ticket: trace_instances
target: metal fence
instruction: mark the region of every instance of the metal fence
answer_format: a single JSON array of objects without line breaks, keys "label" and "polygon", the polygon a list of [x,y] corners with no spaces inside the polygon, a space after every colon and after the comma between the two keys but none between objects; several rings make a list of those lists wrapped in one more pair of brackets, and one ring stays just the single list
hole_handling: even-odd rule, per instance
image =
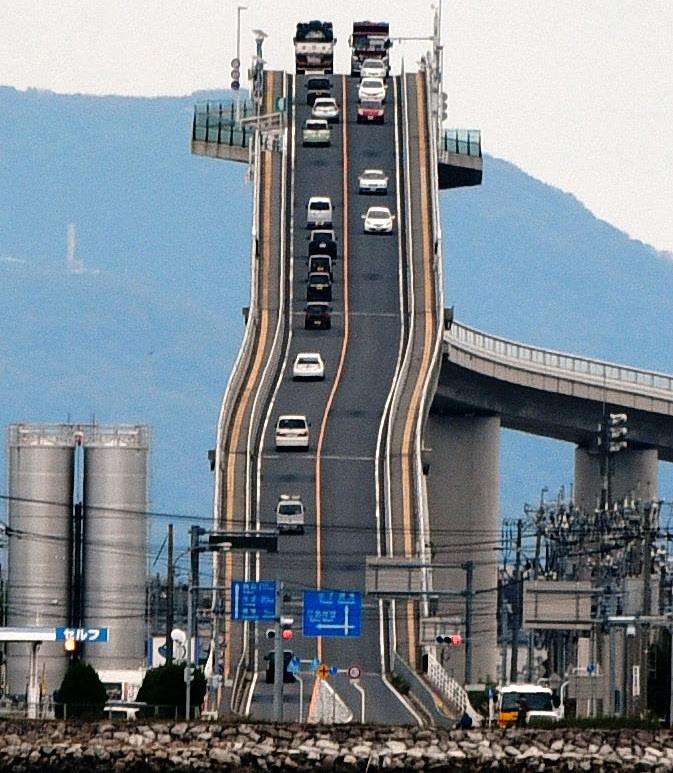
[{"label": "metal fence", "polygon": [[482,719],[478,712],[472,707],[467,693],[463,687],[454,679],[449,675],[441,664],[432,654],[428,654],[427,658],[428,664],[427,676],[429,681],[456,712],[463,713],[467,713],[476,725],[480,724]]},{"label": "metal fence", "polygon": [[478,157],[482,157],[481,138],[481,131],[477,129],[449,129],[444,131],[443,135],[440,140],[440,146],[438,150],[450,153],[455,153]]},{"label": "metal fence", "polygon": [[473,350],[479,350],[502,360],[507,360],[530,367],[558,372],[564,372],[588,381],[617,384],[623,389],[627,385],[637,389],[650,389],[662,392],[669,392],[668,399],[673,399],[673,376],[657,372],[640,370],[635,368],[580,356],[532,346],[491,335],[455,322],[446,335],[455,342]]},{"label": "metal fence", "polygon": [[254,112],[252,103],[247,101],[241,101],[238,111],[234,102],[207,102],[195,104],[193,123],[192,140],[245,148],[249,145],[250,139],[254,134],[254,127],[249,127],[240,123],[241,120],[252,116]]}]

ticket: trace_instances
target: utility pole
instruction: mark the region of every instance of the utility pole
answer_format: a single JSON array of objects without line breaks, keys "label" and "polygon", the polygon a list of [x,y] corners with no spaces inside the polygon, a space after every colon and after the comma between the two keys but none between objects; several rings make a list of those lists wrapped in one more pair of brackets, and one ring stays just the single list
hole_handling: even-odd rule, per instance
[{"label": "utility pole", "polygon": [[501,675],[502,685],[507,684],[507,646],[506,633],[507,613],[504,589],[505,587],[504,583],[501,578],[500,606],[501,624]]},{"label": "utility pole", "polygon": [[188,612],[186,668],[185,716],[188,720],[191,715],[191,685],[192,677],[187,675],[187,669],[191,669],[192,659],[196,667],[198,659],[198,642],[197,638],[198,624],[196,619],[198,606],[197,602],[199,586],[199,560],[200,554],[199,537],[203,530],[200,526],[192,525],[190,531],[191,580],[188,589]]},{"label": "utility pole", "polygon": [[173,554],[173,524],[168,524],[167,549],[167,574],[166,597],[166,636],[165,643],[166,653],[165,660],[168,665],[172,664],[173,660],[173,641],[171,635],[174,625],[174,577]]},{"label": "utility pole", "polygon": [[516,592],[516,599],[513,617],[513,622],[511,634],[510,680],[514,682],[518,681],[518,644],[519,632],[521,624],[521,569],[522,547],[522,530],[523,522],[521,518],[517,522],[516,555],[515,563],[514,580]]},{"label": "utility pole", "polygon": [[[643,615],[648,616],[652,615],[651,606],[652,599],[651,584],[652,562],[652,516],[655,510],[654,502],[645,502],[643,508],[643,536],[642,547],[643,553],[642,560],[643,582]],[[647,711],[648,705],[649,640],[649,625],[640,623],[639,627],[640,659],[640,701],[641,713]]]},{"label": "utility pole", "polygon": [[465,684],[468,685],[472,683],[472,666],[473,644],[472,633],[473,611],[474,589],[474,562],[469,560],[462,565],[466,572],[465,613]]},{"label": "utility pole", "polygon": [[283,691],[284,661],[284,641],[282,637],[282,628],[281,623],[283,607],[283,584],[279,580],[276,584],[276,610],[274,629],[275,633],[274,640],[274,678],[273,701],[273,709],[274,721],[279,722],[283,722]]}]

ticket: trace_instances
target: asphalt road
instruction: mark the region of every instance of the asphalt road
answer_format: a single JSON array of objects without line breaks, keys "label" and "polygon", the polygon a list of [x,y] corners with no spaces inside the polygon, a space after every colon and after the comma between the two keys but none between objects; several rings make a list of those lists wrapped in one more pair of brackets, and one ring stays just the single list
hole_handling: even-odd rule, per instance
[{"label": "asphalt road", "polygon": [[[295,617],[295,636],[288,648],[305,660],[320,656],[323,662],[343,668],[356,664],[364,671],[367,722],[414,722],[414,718],[381,679],[381,653],[378,608],[375,602],[366,602],[362,636],[356,639],[322,638],[322,650],[317,639],[301,637],[301,590],[314,587],[364,590],[364,556],[377,554],[375,459],[380,422],[397,363],[400,334],[400,282],[397,220],[393,235],[364,235],[360,216],[370,204],[383,204],[397,212],[394,82],[390,78],[385,125],[360,125],[356,123],[357,80],[333,75],[333,93],[341,107],[340,123],[332,125],[332,145],[327,148],[303,148],[300,129],[309,113],[302,76],[297,78],[293,207],[293,232],[291,333],[288,337],[286,359],[274,396],[262,442],[259,487],[260,525],[274,526],[276,505],[281,493],[301,495],[306,511],[306,535],[281,537],[278,556],[261,556],[260,579],[281,579],[291,596],[284,612]],[[331,331],[305,331],[302,325],[306,294],[307,252],[306,203],[313,194],[331,197],[339,250],[334,276]],[[305,414],[311,423],[309,451],[275,451],[274,428],[278,416],[285,413]],[[291,371],[297,352],[319,350],[327,364],[324,382],[292,382]],[[367,196],[358,194],[357,177],[364,168],[381,168],[390,176],[387,196]],[[271,688],[260,679],[251,705],[254,717],[271,718]],[[335,677],[331,682],[359,720],[360,696],[344,677]],[[326,412],[320,464],[321,524],[316,530],[316,451]],[[346,83],[347,211],[344,219],[343,165],[344,161],[343,89]],[[285,710],[287,719],[294,719],[298,710],[298,686],[286,686]],[[348,272],[348,335],[343,363],[335,390],[345,331],[344,262]],[[265,638],[263,623],[258,632],[260,663],[273,644]],[[348,243],[346,262],[343,244]],[[347,241],[343,228],[347,220]]]}]

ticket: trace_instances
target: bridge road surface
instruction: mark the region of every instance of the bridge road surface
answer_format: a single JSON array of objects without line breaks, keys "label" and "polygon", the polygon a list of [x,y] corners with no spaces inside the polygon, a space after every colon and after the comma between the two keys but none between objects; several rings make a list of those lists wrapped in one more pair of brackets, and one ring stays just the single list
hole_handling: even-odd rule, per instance
[{"label": "bridge road surface", "polygon": [[[401,331],[398,215],[392,235],[365,235],[360,217],[371,204],[384,204],[397,214],[395,117],[397,113],[396,91],[390,78],[385,123],[382,127],[356,123],[357,79],[334,75],[332,91],[340,106],[340,121],[332,127],[332,145],[328,148],[302,148],[299,131],[310,111],[305,102],[304,77],[297,76],[294,139],[293,209],[294,219],[291,335],[281,377],[270,410],[263,439],[259,508],[261,526],[274,525],[277,500],[282,493],[301,495],[306,509],[306,535],[280,537],[278,556],[260,555],[259,579],[281,578],[293,595],[285,613],[295,616],[295,636],[287,647],[303,659],[317,659],[340,668],[358,664],[364,673],[361,683],[366,693],[366,719],[371,722],[414,723],[415,718],[381,678],[381,645],[378,606],[368,603],[364,613],[362,637],[351,639],[301,637],[301,589],[318,587],[364,590],[365,556],[377,554],[375,458],[380,423],[397,364]],[[307,267],[306,203],[311,195],[331,196],[339,249],[333,284],[332,328],[329,332],[303,330]],[[274,428],[279,414],[304,413],[311,423],[309,451],[275,451]],[[258,677],[250,711],[257,718],[272,717],[272,686],[264,684],[265,656],[274,647],[258,624]],[[291,367],[299,351],[319,351],[327,363],[325,382],[292,382]],[[381,168],[390,176],[387,196],[360,196],[357,191],[357,177],[364,168]],[[358,722],[360,715],[360,695],[343,676],[330,679]],[[297,686],[285,685],[285,719],[298,719]],[[304,719],[313,682],[306,678]]]}]

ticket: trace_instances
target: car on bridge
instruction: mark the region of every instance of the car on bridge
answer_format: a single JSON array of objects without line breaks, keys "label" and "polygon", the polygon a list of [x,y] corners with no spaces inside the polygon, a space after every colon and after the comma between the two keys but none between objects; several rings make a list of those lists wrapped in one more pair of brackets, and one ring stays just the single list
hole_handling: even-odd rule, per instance
[{"label": "car on bridge", "polygon": [[386,79],[388,72],[388,68],[384,60],[370,58],[363,61],[360,68],[360,75],[361,79],[368,78],[375,78]]},{"label": "car on bridge", "polygon": [[293,367],[293,380],[323,380],[325,376],[325,365],[320,353],[314,352],[301,352],[297,354]]},{"label": "car on bridge", "polygon": [[358,91],[358,98],[360,101],[373,100],[385,102],[386,98],[387,89],[383,79],[379,77],[380,78],[363,78],[360,83]]},{"label": "car on bridge", "polygon": [[318,229],[311,232],[308,250],[308,255],[321,254],[328,254],[332,259],[336,259],[337,255],[337,246],[334,231],[326,229]]},{"label": "car on bridge", "polygon": [[359,101],[357,107],[357,122],[360,123],[384,123],[385,117],[385,107],[383,102],[379,100],[370,100],[365,100]]},{"label": "car on bridge", "polygon": [[332,123],[338,122],[339,116],[339,110],[335,99],[331,97],[319,97],[314,102],[311,114],[313,118],[323,118]]},{"label": "car on bridge", "polygon": [[305,312],[305,330],[312,330],[318,329],[322,330],[327,330],[331,329],[331,311],[329,303],[323,302],[312,302],[307,304]]},{"label": "car on bridge", "polygon": [[330,197],[315,196],[310,198],[307,207],[307,224],[309,228],[314,228],[320,226],[330,226],[332,223],[332,205]]},{"label": "car on bridge", "polygon": [[359,187],[359,193],[387,194],[388,185],[388,175],[380,169],[365,169],[359,177],[358,183]]},{"label": "car on bridge", "polygon": [[309,425],[305,415],[283,415],[278,418],[275,433],[275,443],[276,449],[287,448],[309,449]]},{"label": "car on bridge", "polygon": [[329,146],[331,143],[331,130],[326,120],[322,119],[313,119],[309,118],[305,122],[302,132],[302,142],[304,146],[318,146],[316,145]]},{"label": "car on bridge", "polygon": [[393,229],[393,222],[395,217],[387,207],[377,207],[369,207],[366,214],[361,215],[364,222],[364,231],[367,233],[391,233]]},{"label": "car on bridge", "polygon": [[314,272],[309,275],[307,283],[307,301],[313,301],[332,302],[332,290],[330,276],[324,272]]},{"label": "car on bridge", "polygon": [[305,513],[303,503],[299,496],[293,495],[281,494],[276,510],[276,523],[279,534],[304,534]]},{"label": "car on bridge", "polygon": [[307,78],[305,82],[307,90],[307,104],[313,106],[317,98],[330,97],[331,95],[331,82],[329,78],[324,76],[313,76]]},{"label": "car on bridge", "polygon": [[319,254],[310,256],[308,260],[308,266],[309,274],[314,273],[326,273],[332,281],[333,279],[333,273],[332,258],[328,255],[321,255]]}]

